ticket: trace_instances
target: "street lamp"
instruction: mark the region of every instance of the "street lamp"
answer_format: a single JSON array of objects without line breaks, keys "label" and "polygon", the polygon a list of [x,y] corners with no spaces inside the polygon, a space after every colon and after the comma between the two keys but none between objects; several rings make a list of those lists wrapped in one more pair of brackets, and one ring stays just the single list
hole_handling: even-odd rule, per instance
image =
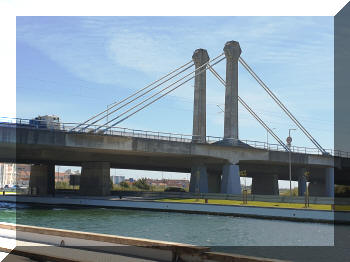
[{"label": "street lamp", "polygon": [[294,131],[297,129],[292,128],[290,129],[289,130],[289,135],[286,140],[287,142],[287,144],[289,148],[289,174],[290,190],[290,196],[292,196],[292,186],[291,181],[292,177],[291,164],[291,141],[292,143],[291,133],[292,129]]},{"label": "street lamp", "polygon": [[[267,143],[266,141],[268,151],[269,149],[268,141],[268,137],[269,131],[267,130],[266,129],[267,133],[267,141],[266,139]],[[269,130],[274,130],[277,128],[272,128]]]}]

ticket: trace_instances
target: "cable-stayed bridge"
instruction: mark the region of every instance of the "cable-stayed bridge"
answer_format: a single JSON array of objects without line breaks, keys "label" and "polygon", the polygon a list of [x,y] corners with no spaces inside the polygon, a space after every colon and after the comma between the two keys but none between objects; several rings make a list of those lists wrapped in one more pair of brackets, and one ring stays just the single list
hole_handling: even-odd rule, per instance
[{"label": "cable-stayed bridge", "polygon": [[[225,44],[224,52],[211,59],[205,49],[196,49],[191,60],[122,100],[114,103],[108,109],[98,113],[82,123],[61,123],[53,128],[40,128],[23,119],[2,123],[0,129],[0,140],[3,150],[0,150],[0,160],[36,164],[32,166],[31,186],[39,188],[39,192],[45,194],[54,191],[54,164],[77,165],[82,166],[82,173],[80,189],[82,194],[93,195],[105,195],[109,193],[109,168],[121,168],[191,172],[190,191],[237,194],[241,193],[240,180],[240,170],[245,170],[248,176],[253,177],[252,194],[278,194],[278,180],[298,180],[299,195],[304,195],[307,180],[310,180],[310,195],[334,196],[334,169],[344,170],[343,162],[347,161],[349,153],[324,149],[268,87],[241,56],[241,48],[237,41],[230,41]],[[187,135],[136,130],[119,127],[124,121],[168,95],[191,80],[194,82],[193,134]],[[290,142],[285,143],[273,131],[238,94],[238,66],[239,62],[315,146],[311,148],[292,146]],[[206,71],[211,72],[225,88],[224,133],[222,138],[207,136],[206,131]],[[238,102],[242,105],[275,140],[278,144],[270,144],[256,141],[240,140],[238,132]],[[220,76],[214,68],[221,61],[226,61],[226,79]],[[338,180],[347,183],[346,172]]]}]

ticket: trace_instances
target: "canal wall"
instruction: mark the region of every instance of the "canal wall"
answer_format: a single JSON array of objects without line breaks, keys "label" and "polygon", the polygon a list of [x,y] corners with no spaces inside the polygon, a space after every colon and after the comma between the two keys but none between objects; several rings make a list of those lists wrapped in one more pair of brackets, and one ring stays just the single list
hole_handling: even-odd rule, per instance
[{"label": "canal wall", "polygon": [[[9,240],[16,238],[17,244],[14,253],[10,251],[8,246],[2,247],[9,241],[3,241],[0,244],[0,251],[5,248],[7,252],[40,258],[41,254],[53,261],[80,262],[95,261],[159,261],[168,262],[172,261],[195,262],[236,262],[283,262],[282,260],[263,258],[233,254],[211,252],[209,247],[196,246],[187,244],[138,238],[126,237],[95,233],[31,226],[0,223],[0,239]],[[131,257],[123,260],[111,257],[111,254],[117,254]],[[85,250],[93,251],[99,253],[87,253]],[[77,254],[78,249],[84,251]],[[69,259],[69,254],[73,255],[73,258]],[[53,248],[54,254],[50,252]],[[136,258],[144,258],[141,260]]]},{"label": "canal wall", "polygon": [[102,207],[148,210],[174,212],[198,213],[203,214],[229,215],[236,216],[248,217],[297,221],[304,221],[330,223],[350,223],[349,212],[337,212],[336,218],[337,222],[335,219],[334,211],[302,209],[269,207],[239,206],[228,205],[210,204],[181,203],[167,202],[160,202],[145,200],[121,200],[118,198],[108,198],[76,197],[64,198],[66,197],[40,197],[18,196],[8,196],[0,196],[0,201],[6,202],[61,206],[81,206]]}]

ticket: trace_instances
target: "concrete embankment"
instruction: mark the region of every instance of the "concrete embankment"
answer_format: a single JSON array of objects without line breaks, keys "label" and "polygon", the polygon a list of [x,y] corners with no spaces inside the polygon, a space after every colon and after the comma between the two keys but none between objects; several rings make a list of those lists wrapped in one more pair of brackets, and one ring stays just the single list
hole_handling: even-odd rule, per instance
[{"label": "concrete embankment", "polygon": [[0,201],[11,202],[45,205],[66,206],[84,206],[99,207],[124,208],[145,210],[166,211],[209,214],[226,215],[249,217],[298,221],[304,221],[330,223],[336,222],[341,223],[350,223],[350,212],[337,212],[336,217],[334,211],[302,209],[267,207],[243,206],[208,204],[182,203],[168,202],[162,202],[143,200],[128,200],[116,198],[78,197],[41,197],[19,196],[8,196],[0,196]]},{"label": "concrete embankment", "polygon": [[[219,261],[262,262],[284,262],[279,260],[231,254],[211,252],[210,248],[185,244],[136,238],[67,230],[40,227],[0,223],[0,241],[0,251],[14,254],[15,255],[38,259],[43,259],[53,261],[78,262],[95,261],[127,261],[131,262],[152,261],[181,261],[188,262],[201,261],[210,262]],[[16,248],[12,251],[15,245],[8,244],[16,238]]]}]

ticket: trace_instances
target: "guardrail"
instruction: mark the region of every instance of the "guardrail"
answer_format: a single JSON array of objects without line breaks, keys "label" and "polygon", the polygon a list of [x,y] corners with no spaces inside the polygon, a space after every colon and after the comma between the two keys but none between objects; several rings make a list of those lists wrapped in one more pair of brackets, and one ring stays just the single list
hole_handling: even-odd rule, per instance
[{"label": "guardrail", "polygon": [[[33,124],[32,120],[28,119],[0,117],[0,126],[7,126],[19,128],[25,128],[40,129],[56,131],[62,131],[70,133],[85,133],[103,135],[123,136],[128,137],[134,137],[157,140],[161,140],[188,143],[204,143],[209,144],[232,145],[242,147],[248,147],[273,151],[286,151],[282,145],[274,144],[258,141],[242,139],[229,141],[233,143],[223,143],[228,140],[222,137],[210,136],[206,136],[206,141],[198,141],[198,137],[191,135],[173,133],[150,131],[126,128],[124,127],[111,127],[107,132],[97,131],[97,130],[109,127],[105,125],[92,125],[87,128],[87,124],[83,125],[79,123],[60,123],[58,122],[52,125],[47,125],[46,121],[34,120],[37,121]],[[295,153],[321,155],[323,155],[319,149],[306,147],[295,146],[291,146],[291,151]],[[346,152],[338,150],[329,149],[325,149],[328,154],[333,156],[350,158],[350,152]],[[78,125],[81,125],[78,131],[70,131]],[[42,124],[38,124],[38,122],[42,122]]]}]

